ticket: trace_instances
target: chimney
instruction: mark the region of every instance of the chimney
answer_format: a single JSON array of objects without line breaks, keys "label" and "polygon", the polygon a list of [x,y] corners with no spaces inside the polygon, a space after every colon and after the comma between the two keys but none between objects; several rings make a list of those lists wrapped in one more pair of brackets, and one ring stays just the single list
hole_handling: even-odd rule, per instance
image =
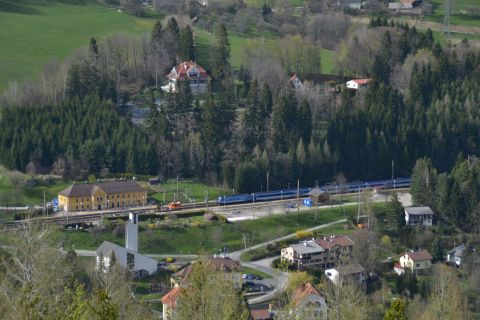
[{"label": "chimney", "polygon": [[129,213],[129,219],[125,225],[126,229],[126,239],[125,241],[126,245],[126,249],[131,250],[137,252],[138,250],[138,215],[135,213]]}]

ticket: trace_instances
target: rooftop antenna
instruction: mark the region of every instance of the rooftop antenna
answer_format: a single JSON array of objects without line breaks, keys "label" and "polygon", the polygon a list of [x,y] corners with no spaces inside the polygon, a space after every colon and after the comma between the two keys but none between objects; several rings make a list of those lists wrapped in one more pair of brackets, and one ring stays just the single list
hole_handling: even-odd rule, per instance
[{"label": "rooftop antenna", "polygon": [[443,33],[448,35],[449,38],[450,36],[450,19],[452,4],[451,5],[451,0],[444,0],[444,16],[443,29]]}]

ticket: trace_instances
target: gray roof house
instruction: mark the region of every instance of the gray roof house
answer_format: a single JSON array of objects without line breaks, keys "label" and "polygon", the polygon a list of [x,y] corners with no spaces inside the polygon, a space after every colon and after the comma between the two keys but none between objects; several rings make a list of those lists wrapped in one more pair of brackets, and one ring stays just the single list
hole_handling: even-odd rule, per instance
[{"label": "gray roof house", "polygon": [[462,262],[462,257],[465,249],[465,245],[463,244],[462,244],[458,246],[447,252],[447,262],[453,264],[457,265],[455,266],[460,266]]},{"label": "gray roof house", "polygon": [[408,207],[404,208],[406,225],[409,226],[433,226],[434,213],[428,205],[423,207]]}]

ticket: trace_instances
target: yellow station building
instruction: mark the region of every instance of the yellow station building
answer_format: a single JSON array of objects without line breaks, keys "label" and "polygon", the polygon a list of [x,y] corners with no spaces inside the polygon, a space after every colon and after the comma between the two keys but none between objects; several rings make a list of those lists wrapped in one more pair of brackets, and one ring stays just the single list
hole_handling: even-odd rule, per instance
[{"label": "yellow station building", "polygon": [[62,209],[69,212],[91,210],[103,210],[109,208],[121,208],[145,205],[147,201],[147,191],[135,181],[131,180],[125,181],[116,181],[88,184],[74,184],[65,189],[58,194],[59,206]]}]

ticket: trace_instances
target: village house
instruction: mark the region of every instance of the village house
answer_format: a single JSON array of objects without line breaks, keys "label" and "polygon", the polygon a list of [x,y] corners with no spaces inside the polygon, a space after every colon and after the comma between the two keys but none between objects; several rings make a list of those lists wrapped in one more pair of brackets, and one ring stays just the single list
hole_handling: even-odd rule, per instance
[{"label": "village house", "polygon": [[328,279],[333,283],[337,285],[342,283],[344,281],[350,281],[365,287],[366,283],[366,276],[365,269],[362,265],[358,264],[350,264],[348,265],[341,266],[334,268],[325,270],[325,274]]},{"label": "village house", "polygon": [[407,10],[412,9],[422,2],[419,0],[401,0],[398,2],[392,2],[388,4],[388,8],[391,10]]},{"label": "village house", "polygon": [[90,184],[89,183],[81,184],[74,184],[61,191],[58,195],[59,206],[62,210],[70,212],[89,210],[102,210],[110,208],[121,208],[145,205],[147,200],[147,191],[136,182],[132,180],[120,181],[114,181]]},{"label": "village house", "polygon": [[447,263],[453,264],[458,267],[461,266],[464,252],[465,252],[465,246],[466,245],[462,244],[458,246],[447,252]]},{"label": "village house", "polygon": [[366,88],[371,80],[372,79],[364,78],[362,79],[354,79],[346,82],[346,87],[349,89],[357,90],[362,88]]},{"label": "village house", "polygon": [[192,91],[192,93],[196,94],[206,92],[208,85],[209,77],[205,69],[192,61],[185,61],[173,67],[169,74],[167,76],[168,80],[168,84],[160,88],[166,92],[176,92],[178,89],[179,81],[188,81],[189,84]]},{"label": "village house", "polygon": [[353,246],[353,242],[349,237],[342,235],[337,236],[334,235],[318,239],[304,240],[297,244],[293,244],[281,250],[281,259],[286,260],[299,270],[303,270],[310,267],[318,268],[323,270],[334,267],[341,262],[347,262],[350,258]]},{"label": "village house", "polygon": [[296,74],[293,74],[289,81],[292,85],[296,92],[297,93],[302,93],[305,91],[305,87],[301,80],[300,80]]},{"label": "village house", "polygon": [[327,319],[327,307],[325,299],[315,287],[310,283],[305,283],[307,284],[302,284],[297,288],[295,292],[292,300],[295,313],[299,319]]},{"label": "village house", "polygon": [[274,314],[272,310],[271,309],[271,305],[269,305],[269,308],[257,309],[250,309],[251,319],[254,320],[273,320],[274,318]]},{"label": "village house", "polygon": [[173,320],[176,318],[175,315],[175,310],[177,303],[178,298],[180,295],[182,290],[185,290],[180,287],[176,286],[165,295],[161,298],[162,306],[163,306],[162,311],[162,319],[165,320]]},{"label": "village house", "polygon": [[432,264],[431,262],[433,258],[427,250],[420,250],[418,251],[412,251],[401,254],[399,258],[399,262],[394,265],[394,271],[399,275],[405,273],[405,270],[408,269],[414,274],[430,270]]},{"label": "village house", "polygon": [[404,209],[405,215],[406,226],[433,226],[434,214],[430,207],[424,206],[426,207],[407,207]]}]

